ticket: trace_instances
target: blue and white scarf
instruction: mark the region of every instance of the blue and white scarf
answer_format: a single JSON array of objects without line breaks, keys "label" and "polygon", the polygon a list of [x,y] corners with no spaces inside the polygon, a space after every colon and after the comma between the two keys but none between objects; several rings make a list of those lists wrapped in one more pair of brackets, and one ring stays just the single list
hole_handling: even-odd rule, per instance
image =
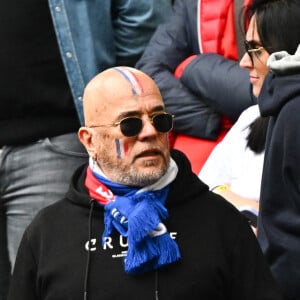
[{"label": "blue and white scarf", "polygon": [[176,163],[171,159],[167,172],[155,183],[142,189],[123,185],[112,182],[107,178],[96,164],[90,158],[90,165],[88,169],[85,183],[89,191],[90,196],[105,208],[104,218],[105,228],[102,239],[105,243],[105,238],[111,235],[115,229],[123,236],[128,238],[128,251],[124,263],[125,271],[130,274],[137,274],[157,269],[163,266],[177,261],[181,257],[177,243],[170,236],[165,225],[162,223],[168,216],[168,212],[164,205],[169,191],[169,185],[176,177],[178,170]]}]

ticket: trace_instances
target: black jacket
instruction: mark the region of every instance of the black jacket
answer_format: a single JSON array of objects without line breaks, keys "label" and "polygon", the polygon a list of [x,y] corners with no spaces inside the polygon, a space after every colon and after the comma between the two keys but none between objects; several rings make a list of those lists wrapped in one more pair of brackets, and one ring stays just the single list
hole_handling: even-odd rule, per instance
[{"label": "black jacket", "polygon": [[285,293],[287,299],[291,299],[295,300],[300,298],[300,162],[300,126],[299,122],[300,118],[300,74],[278,76],[273,73],[269,73],[265,80],[258,100],[262,116],[272,116],[268,130],[266,145],[265,161],[263,171],[260,207],[259,230],[259,240],[274,274]]},{"label": "black jacket", "polygon": [[[281,299],[252,230],[243,216],[222,198],[208,191],[208,187],[199,180],[191,171],[190,165],[185,157],[174,150],[172,155],[178,166],[179,172],[175,180],[171,185],[166,205],[170,215],[165,224],[178,244],[182,258],[178,262],[158,270],[137,276],[132,276],[125,273],[123,267],[124,254],[127,248],[125,239],[117,234],[113,235],[103,249],[101,239],[103,231],[103,208],[97,205],[91,210],[91,202],[84,184],[86,167],[82,167],[76,171],[66,198],[42,210],[27,229],[20,246],[10,290],[9,300],[28,300],[43,299],[51,300],[84,299],[84,283],[87,278],[88,299],[119,299],[154,300],[156,288],[160,299],[193,299],[270,300]],[[89,216],[91,212],[90,257],[87,277],[86,273],[88,253],[86,249],[89,233]]]},{"label": "black jacket", "polygon": [[[201,138],[214,139],[218,136],[220,129],[220,114],[225,115],[234,122],[243,110],[257,102],[252,97],[248,71],[240,68],[238,62],[214,53],[200,54],[197,26],[198,18],[201,20],[197,13],[197,5],[200,0],[176,0],[174,6],[174,11],[166,23],[159,25],[157,29],[145,50],[143,55],[135,66],[148,74],[154,79],[162,94],[167,110],[176,116],[174,127],[174,131]],[[176,68],[183,60],[195,54],[199,56],[191,62],[185,70],[180,81],[173,75]],[[208,1],[204,5],[210,5]]]}]

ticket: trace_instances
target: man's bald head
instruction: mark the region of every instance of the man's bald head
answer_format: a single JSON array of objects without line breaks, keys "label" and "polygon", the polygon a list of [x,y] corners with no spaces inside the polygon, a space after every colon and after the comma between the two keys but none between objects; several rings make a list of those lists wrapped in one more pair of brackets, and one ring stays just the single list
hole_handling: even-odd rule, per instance
[{"label": "man's bald head", "polygon": [[142,186],[154,183],[166,172],[170,159],[167,130],[171,130],[173,122],[166,131],[164,128],[170,123],[170,115],[166,113],[161,95],[154,81],[144,73],[135,69],[126,67],[115,67],[107,70],[94,77],[86,87],[84,95],[84,110],[86,126],[80,128],[78,134],[80,140],[87,150],[90,156],[97,164],[105,175],[111,180],[125,185]]},{"label": "man's bald head", "polygon": [[146,74],[136,69],[127,67],[116,67],[105,70],[93,78],[87,85],[84,92],[83,101],[85,122],[86,126],[92,125],[97,119],[101,118],[101,114],[108,114],[114,107],[113,102],[122,99],[134,98],[143,97],[144,95],[157,94],[161,97],[158,89],[154,81]]}]

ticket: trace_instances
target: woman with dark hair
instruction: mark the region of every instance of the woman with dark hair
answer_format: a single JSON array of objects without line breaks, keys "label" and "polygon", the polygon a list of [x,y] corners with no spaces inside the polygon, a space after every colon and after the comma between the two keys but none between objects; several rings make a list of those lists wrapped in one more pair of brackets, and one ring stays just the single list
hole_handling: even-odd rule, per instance
[{"label": "woman with dark hair", "polygon": [[[242,113],[237,121],[219,144],[215,147],[200,171],[199,178],[207,184],[208,184],[211,190],[222,196],[247,215],[251,212],[251,216],[255,218],[254,214],[257,216],[259,208],[260,192],[261,188],[261,180],[265,150],[265,145],[267,129],[269,121],[269,117],[261,116],[257,104],[248,108]],[[252,85],[253,96],[258,97],[263,81],[269,70],[266,64],[267,59],[274,48],[269,47],[262,59],[261,63],[257,67],[257,72],[260,79],[255,85],[254,78],[250,76],[250,81]],[[262,49],[258,48],[254,50],[250,48],[250,54],[254,53],[258,56]],[[252,46],[252,41],[245,41],[244,44],[247,49]],[[250,10],[247,10],[247,14],[250,18]],[[251,222],[252,225],[256,225],[256,222]]]},{"label": "woman with dark hair", "polygon": [[258,102],[261,115],[270,118],[268,128],[260,198],[260,208],[258,228],[258,237],[260,244],[271,267],[273,273],[285,295],[285,299],[299,299],[300,295],[300,181],[300,128],[299,124],[300,108],[300,50],[298,46],[300,42],[300,0],[254,0],[247,13],[249,24],[245,41],[246,52],[240,63],[241,67],[248,69],[254,93],[258,96]]}]

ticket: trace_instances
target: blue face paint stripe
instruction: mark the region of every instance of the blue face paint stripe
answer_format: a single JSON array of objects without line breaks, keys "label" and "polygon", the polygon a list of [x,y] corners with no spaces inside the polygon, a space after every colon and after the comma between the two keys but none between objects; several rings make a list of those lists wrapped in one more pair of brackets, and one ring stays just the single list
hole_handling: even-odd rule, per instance
[{"label": "blue face paint stripe", "polygon": [[121,74],[132,86],[132,92],[135,96],[137,93],[137,91],[136,91],[132,82],[128,75],[123,71],[120,69],[116,67],[113,68],[113,69]]},{"label": "blue face paint stripe", "polygon": [[121,157],[121,147],[120,140],[119,139],[115,139],[116,148],[117,152],[117,158],[120,159]]}]

